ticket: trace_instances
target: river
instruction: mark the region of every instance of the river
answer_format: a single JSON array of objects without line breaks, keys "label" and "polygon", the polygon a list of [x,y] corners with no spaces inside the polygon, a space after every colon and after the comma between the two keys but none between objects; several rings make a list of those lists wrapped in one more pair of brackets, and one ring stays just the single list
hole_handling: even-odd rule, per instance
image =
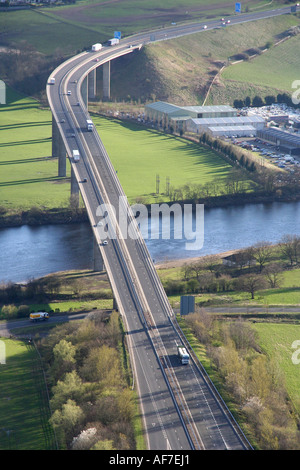
[{"label": "river", "polygon": [[[265,241],[277,244],[285,234],[300,235],[300,202],[281,203],[277,202],[268,204],[250,204],[232,207],[204,209],[204,240],[203,247],[198,250],[190,250],[186,239],[175,239],[173,235],[173,224],[171,224],[171,239],[162,239],[161,227],[155,225],[145,242],[155,263],[168,260],[182,259],[218,253],[250,246],[258,242]],[[65,225],[51,225],[34,227],[28,226],[0,229],[0,281],[22,282],[54,272],[75,269],[88,269],[93,267],[93,253],[92,232],[88,223]],[[155,233],[160,233],[159,238],[153,238]],[[179,221],[175,219],[175,225]]]}]

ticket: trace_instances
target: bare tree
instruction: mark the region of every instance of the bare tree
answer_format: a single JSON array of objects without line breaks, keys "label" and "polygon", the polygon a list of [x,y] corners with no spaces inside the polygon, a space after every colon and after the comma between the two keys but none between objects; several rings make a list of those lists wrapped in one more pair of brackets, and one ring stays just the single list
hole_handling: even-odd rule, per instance
[{"label": "bare tree", "polygon": [[181,269],[181,273],[184,280],[187,281],[190,279],[191,275],[191,266],[185,263],[182,267]]},{"label": "bare tree", "polygon": [[242,250],[235,254],[235,259],[237,264],[240,269],[247,266],[250,267],[250,266],[253,261],[253,251],[252,247],[250,247],[243,250]]},{"label": "bare tree", "polygon": [[259,265],[259,272],[263,272],[262,271],[265,265],[270,259],[272,251],[271,244],[272,243],[266,242],[260,242],[253,246],[253,248],[252,255],[258,263]]},{"label": "bare tree", "polygon": [[270,263],[265,267],[263,271],[271,288],[275,288],[279,287],[283,279],[283,273],[282,275],[283,268],[280,264],[276,263]]},{"label": "bare tree", "polygon": [[282,237],[281,242],[281,250],[284,257],[288,258],[291,266],[295,263],[299,262],[298,261],[298,258],[300,254],[300,237],[299,237],[295,235],[286,235]]},{"label": "bare tree", "polygon": [[262,289],[266,286],[266,282],[264,277],[262,276],[263,275],[250,273],[240,277],[238,281],[237,286],[240,290],[244,290],[250,293],[251,295],[251,299],[254,299],[254,295],[256,291]]},{"label": "bare tree", "polygon": [[199,280],[200,274],[205,268],[205,267],[202,261],[198,261],[198,262],[192,264],[190,267],[191,273],[192,271],[195,275],[197,280]]}]

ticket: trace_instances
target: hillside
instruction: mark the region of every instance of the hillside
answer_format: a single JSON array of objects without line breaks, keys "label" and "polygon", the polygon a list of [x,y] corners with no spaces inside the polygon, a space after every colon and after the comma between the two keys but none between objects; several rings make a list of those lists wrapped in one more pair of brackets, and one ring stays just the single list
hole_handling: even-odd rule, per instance
[{"label": "hillside", "polygon": [[[224,64],[228,64],[228,58],[245,52],[252,48],[264,48],[267,43],[276,43],[284,33],[292,27],[300,24],[300,19],[290,15],[271,19],[258,21],[205,32],[170,41],[166,41],[146,46],[139,52],[122,58],[112,63],[112,73],[111,92],[112,100],[119,101],[133,101],[162,100],[169,101],[178,105],[197,104],[202,104],[207,91],[212,80]],[[280,74],[273,74],[272,82],[268,81],[269,64],[275,63],[277,68],[282,56],[282,50],[292,50],[296,55],[299,48],[300,35],[286,41],[281,47],[272,47],[257,59],[247,63],[247,69],[244,73],[244,79],[235,78],[235,72],[240,72],[238,67],[230,67],[229,71],[230,75],[228,80],[217,81],[213,88],[210,103],[219,104],[232,104],[235,98],[245,94],[245,82],[249,83],[248,87],[253,96],[263,90],[264,95],[277,93],[282,90],[289,92],[289,79],[293,76],[297,79],[297,70],[292,52],[284,62],[284,68]],[[260,63],[260,72],[266,67],[264,73],[257,73],[256,60]],[[101,73],[99,73],[99,90],[101,93]],[[288,79],[283,80],[283,74],[287,75]]]},{"label": "hillside", "polygon": [[[230,101],[235,98],[240,99],[246,96],[253,98],[256,94],[263,97],[267,95],[277,95],[277,93],[282,91],[291,94],[293,81],[297,79],[300,75],[299,51],[300,43],[300,34],[270,48],[267,52],[251,60],[240,63],[226,68],[221,75],[219,88],[223,88],[220,94]],[[212,91],[212,101],[218,101],[219,97],[218,91],[215,87]]]}]

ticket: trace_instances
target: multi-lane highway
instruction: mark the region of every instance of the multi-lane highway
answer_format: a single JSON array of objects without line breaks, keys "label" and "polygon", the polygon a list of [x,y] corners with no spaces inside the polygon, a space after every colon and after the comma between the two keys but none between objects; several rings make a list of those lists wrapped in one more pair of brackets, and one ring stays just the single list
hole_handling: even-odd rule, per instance
[{"label": "multi-lane highway", "polygon": [[[182,26],[174,25],[170,28],[139,34],[123,40],[115,47],[104,47],[98,52],[85,52],[68,60],[56,69],[50,77],[55,77],[55,85],[47,85],[48,100],[60,133],[89,216],[95,239],[102,256],[118,308],[125,321],[136,387],[139,395],[148,449],[168,450],[209,449],[246,449],[250,447],[229,413],[196,362],[191,360],[189,365],[180,365],[177,356],[177,344],[181,341],[176,330],[173,313],[119,181],[97,131],[87,132],[86,121],[89,116],[81,95],[82,82],[90,71],[112,59],[132,52],[143,44],[194,33],[203,30],[204,23]],[[262,13],[233,17],[230,24],[288,13],[290,7]],[[121,232],[120,220],[131,226],[135,235],[124,238]],[[105,243],[100,235],[107,222],[113,229]],[[78,162],[73,161],[71,152],[77,148],[82,156]],[[220,20],[207,23],[207,29],[220,27]]]},{"label": "multi-lane highway", "polygon": [[[139,33],[130,37],[129,40],[133,43],[139,43],[146,44],[150,42],[166,40],[193,34],[204,30],[208,30],[225,27],[257,20],[261,20],[291,13],[291,5],[280,8],[263,11],[258,10],[250,13],[236,14],[230,16],[226,16],[223,20],[219,18],[214,20],[202,21],[197,21],[185,24],[178,24],[172,23],[171,27],[167,27],[144,33]],[[295,4],[296,11],[300,10],[299,5]],[[263,28],[263,22],[262,24],[262,30]]]}]

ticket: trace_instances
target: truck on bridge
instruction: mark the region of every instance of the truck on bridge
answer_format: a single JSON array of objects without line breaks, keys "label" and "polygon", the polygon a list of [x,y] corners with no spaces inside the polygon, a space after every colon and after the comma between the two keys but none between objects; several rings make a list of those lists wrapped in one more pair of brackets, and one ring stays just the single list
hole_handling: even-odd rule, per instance
[{"label": "truck on bridge", "polygon": [[93,124],[92,120],[88,120],[86,121],[87,125],[87,129],[88,131],[92,131],[93,129]]},{"label": "truck on bridge", "polygon": [[78,150],[73,150],[73,158],[74,162],[76,162],[80,160],[80,154]]},{"label": "truck on bridge", "polygon": [[98,51],[102,49],[102,45],[101,43],[97,43],[93,45],[92,46],[92,51],[94,52]]},{"label": "truck on bridge", "polygon": [[113,46],[119,44],[119,38],[113,38],[108,40],[108,44],[109,46]]},{"label": "truck on bridge", "polygon": [[184,364],[189,364],[189,361],[190,357],[185,347],[181,345],[177,347],[178,355],[179,358],[181,363]]}]

